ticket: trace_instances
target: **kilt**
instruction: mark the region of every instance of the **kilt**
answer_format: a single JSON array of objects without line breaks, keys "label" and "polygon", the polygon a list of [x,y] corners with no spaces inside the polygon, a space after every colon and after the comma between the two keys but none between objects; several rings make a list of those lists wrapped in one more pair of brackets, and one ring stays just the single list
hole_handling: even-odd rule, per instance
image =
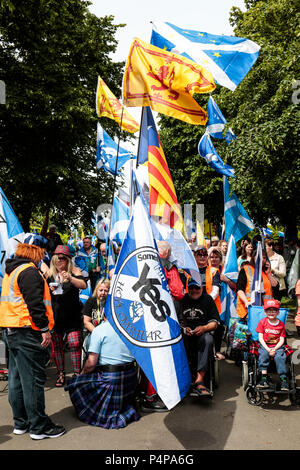
[{"label": "kilt", "polygon": [[136,385],[136,370],[133,366],[131,369],[115,372],[96,372],[88,374],[83,374],[69,380],[65,389],[69,393],[70,397],[79,419],[87,424],[102,427],[108,429],[117,429],[122,428],[133,421],[137,421],[140,417],[134,406],[135,391]]}]

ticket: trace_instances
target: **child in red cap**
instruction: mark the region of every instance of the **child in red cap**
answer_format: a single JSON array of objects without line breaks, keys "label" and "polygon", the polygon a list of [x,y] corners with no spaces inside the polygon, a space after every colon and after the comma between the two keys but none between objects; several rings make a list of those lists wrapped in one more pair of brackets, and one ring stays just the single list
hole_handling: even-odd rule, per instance
[{"label": "child in red cap", "polygon": [[260,341],[258,367],[261,373],[261,380],[256,387],[263,389],[270,388],[267,379],[267,370],[270,362],[270,358],[273,357],[276,365],[276,368],[281,380],[281,391],[289,391],[287,380],[286,371],[286,357],[284,349],[284,344],[286,335],[285,326],[283,322],[277,318],[279,313],[280,303],[274,299],[269,299],[264,302],[264,308],[266,316],[258,324],[256,330],[259,334],[259,343]]}]

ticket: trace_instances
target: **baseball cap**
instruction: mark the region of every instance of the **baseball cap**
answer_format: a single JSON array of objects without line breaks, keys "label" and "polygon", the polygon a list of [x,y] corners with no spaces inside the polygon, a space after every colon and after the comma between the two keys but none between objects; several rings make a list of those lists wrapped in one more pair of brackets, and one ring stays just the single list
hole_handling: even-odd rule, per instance
[{"label": "baseball cap", "polygon": [[197,245],[194,250],[194,252],[203,251],[205,251],[206,255],[207,253],[207,248],[203,245]]},{"label": "baseball cap", "polygon": [[53,254],[54,255],[58,255],[60,254],[66,256],[70,258],[72,258],[70,251],[68,246],[64,245],[58,245],[55,250]]},{"label": "baseball cap", "polygon": [[193,279],[191,277],[188,282],[188,288],[192,287],[190,286],[195,286],[199,288],[201,288],[201,284],[200,284]]},{"label": "baseball cap", "polygon": [[274,299],[269,299],[264,301],[264,310],[271,308],[281,309],[280,308],[280,304],[278,300]]}]

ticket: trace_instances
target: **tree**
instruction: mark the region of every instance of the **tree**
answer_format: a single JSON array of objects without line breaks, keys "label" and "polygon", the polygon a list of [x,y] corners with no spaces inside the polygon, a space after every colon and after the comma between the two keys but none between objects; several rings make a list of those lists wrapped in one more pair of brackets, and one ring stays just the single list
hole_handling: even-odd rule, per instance
[{"label": "tree", "polygon": [[[103,171],[95,169],[96,153],[96,127],[95,96],[98,74],[102,77],[114,94],[119,97],[123,63],[113,63],[109,54],[115,51],[117,44],[114,36],[120,25],[114,25],[112,16],[98,18],[87,10],[90,2],[82,0],[29,0],[25,2],[2,0],[0,8],[0,78],[5,81],[7,92],[7,106],[0,106],[0,184],[7,195],[25,230],[29,230],[29,222],[33,213],[51,211],[54,220],[62,229],[78,220],[89,226],[93,211],[100,204],[111,200],[112,178]],[[118,126],[113,121],[106,119],[105,127],[112,137],[118,132]]]},{"label": "tree", "polygon": [[[235,168],[236,178],[231,178],[231,184],[250,216],[261,225],[271,222],[285,226],[290,234],[296,234],[296,226],[299,222],[300,193],[299,189],[300,169],[300,161],[298,157],[300,121],[299,101],[295,83],[300,89],[299,82],[300,74],[298,57],[300,29],[299,24],[300,15],[297,0],[275,0],[253,1],[245,1],[247,9],[244,13],[235,6],[231,11],[230,21],[236,36],[246,37],[258,43],[261,47],[259,58],[248,74],[234,92],[218,86],[214,94],[216,101],[237,137],[236,141],[227,146],[223,140],[214,145],[222,158]],[[173,157],[179,166],[174,173],[175,186],[179,193],[182,187],[191,188],[191,181],[194,189],[192,197],[204,200],[209,216],[213,216],[213,208],[205,202],[210,200],[211,189],[215,187],[215,197],[219,202],[220,177],[207,168],[203,162],[195,169],[195,162],[199,161],[196,144],[205,130],[182,124],[179,133],[177,124],[169,124],[165,117],[161,121],[161,135],[164,148],[170,165]],[[206,97],[201,96],[202,106]],[[223,209],[218,215],[221,220]]]}]

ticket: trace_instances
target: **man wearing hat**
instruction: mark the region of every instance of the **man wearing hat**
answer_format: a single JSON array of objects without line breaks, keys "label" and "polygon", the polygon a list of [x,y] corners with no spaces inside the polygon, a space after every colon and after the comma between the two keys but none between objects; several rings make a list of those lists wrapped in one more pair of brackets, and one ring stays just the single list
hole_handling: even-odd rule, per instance
[{"label": "man wearing hat", "polygon": [[97,263],[98,257],[98,250],[94,247],[92,245],[91,237],[87,236],[83,238],[83,248],[79,249],[77,254],[74,260],[75,266],[81,269],[82,274],[90,279],[91,283],[92,291],[93,291],[97,281],[100,277],[100,266],[98,262]]},{"label": "man wearing hat", "polygon": [[284,346],[286,335],[285,326],[283,322],[277,318],[279,312],[280,304],[278,300],[273,299],[269,299],[264,301],[264,309],[266,316],[258,324],[256,331],[259,335],[259,341],[260,345],[259,350],[259,354],[258,367],[261,373],[261,379],[257,386],[259,388],[264,389],[269,388],[267,375],[267,371],[271,358],[273,358],[276,365],[276,369],[281,381],[281,391],[288,391],[289,389],[287,381],[286,368],[286,355],[284,350]]},{"label": "man wearing hat", "polygon": [[210,333],[218,328],[219,322],[219,315],[215,304],[212,298],[204,292],[204,288],[195,281],[190,279],[188,285],[188,294],[185,295],[182,301],[182,318],[179,318],[179,322],[183,330],[186,347],[191,362],[196,361],[195,367],[196,371],[195,380],[193,386],[198,395],[210,395],[204,383],[204,378],[209,366],[209,361],[213,354],[213,337]]}]

